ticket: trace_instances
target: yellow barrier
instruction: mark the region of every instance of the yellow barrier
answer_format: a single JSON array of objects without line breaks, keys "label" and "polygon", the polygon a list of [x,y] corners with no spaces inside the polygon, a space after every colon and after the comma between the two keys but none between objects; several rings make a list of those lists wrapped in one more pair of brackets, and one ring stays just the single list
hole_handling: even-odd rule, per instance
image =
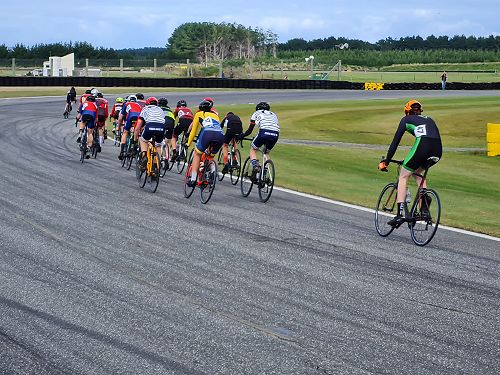
[{"label": "yellow barrier", "polygon": [[487,144],[487,152],[488,156],[496,156],[500,155],[500,124],[487,123],[487,132],[486,136]]},{"label": "yellow barrier", "polygon": [[384,88],[384,83],[372,82],[365,82],[364,86],[364,90],[383,90]]}]

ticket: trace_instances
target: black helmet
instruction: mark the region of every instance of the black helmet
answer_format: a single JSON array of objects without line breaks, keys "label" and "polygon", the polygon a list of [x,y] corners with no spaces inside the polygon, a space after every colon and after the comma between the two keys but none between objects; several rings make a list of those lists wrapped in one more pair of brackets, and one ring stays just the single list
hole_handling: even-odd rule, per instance
[{"label": "black helmet", "polygon": [[158,104],[160,107],[164,106],[168,106],[168,102],[167,98],[163,97],[160,97],[158,100]]},{"label": "black helmet", "polygon": [[89,95],[86,99],[86,101],[91,102],[95,102],[95,97],[93,95]]},{"label": "black helmet", "polygon": [[270,110],[270,105],[266,102],[261,102],[256,105],[256,111],[261,110]]},{"label": "black helmet", "polygon": [[103,98],[103,94],[100,92],[98,92],[96,96],[99,98]]},{"label": "black helmet", "polygon": [[186,107],[187,106],[187,102],[184,100],[179,100],[177,103],[177,107],[181,107],[182,106]]},{"label": "black helmet", "polygon": [[144,96],[142,93],[138,93],[135,95],[138,100],[144,100],[145,97]]},{"label": "black helmet", "polygon": [[88,90],[85,90],[85,94],[91,94],[91,90],[90,89],[86,89]]},{"label": "black helmet", "polygon": [[213,103],[209,102],[211,101],[203,100],[199,105],[199,109],[202,111],[208,112],[209,111],[212,109]]}]

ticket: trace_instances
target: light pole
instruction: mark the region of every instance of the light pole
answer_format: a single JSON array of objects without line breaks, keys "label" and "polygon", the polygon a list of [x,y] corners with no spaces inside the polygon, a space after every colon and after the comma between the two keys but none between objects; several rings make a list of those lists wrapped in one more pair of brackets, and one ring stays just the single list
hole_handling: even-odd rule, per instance
[{"label": "light pole", "polygon": [[306,62],[310,61],[310,78],[313,79],[313,64],[314,56],[311,55],[311,56],[305,58],[305,59]]}]

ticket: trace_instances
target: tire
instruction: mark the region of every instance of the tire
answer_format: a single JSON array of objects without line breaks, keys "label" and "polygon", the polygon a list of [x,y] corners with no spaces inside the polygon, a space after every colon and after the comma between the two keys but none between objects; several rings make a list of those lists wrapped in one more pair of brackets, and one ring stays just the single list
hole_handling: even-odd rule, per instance
[{"label": "tire", "polygon": [[222,171],[225,165],[224,161],[224,157],[222,147],[219,151],[217,159],[218,170],[221,171],[221,172],[218,177],[218,180],[221,181],[224,179],[225,175]]},{"label": "tire", "polygon": [[240,177],[241,169],[241,154],[239,150],[235,150],[234,155],[233,153],[233,158],[232,163],[236,162],[238,166],[232,166],[230,170],[230,179],[232,184],[235,185],[238,183]]},{"label": "tire", "polygon": [[187,183],[190,177],[191,173],[191,166],[189,163],[184,177],[184,186],[183,184],[184,194],[185,198],[189,198],[193,193],[195,188],[195,186],[191,187],[188,186]]},{"label": "tire", "polygon": [[[178,158],[176,162],[176,166],[178,174],[181,174],[188,163],[187,153],[188,149],[186,147],[182,146],[181,146],[179,151]],[[191,156],[192,154],[192,150],[190,155]]]},{"label": "tire", "polygon": [[81,163],[83,163],[86,157],[87,150],[86,146],[87,140],[87,136],[86,129],[84,129],[84,131],[81,136],[80,148],[80,152],[81,154],[80,159]]},{"label": "tire", "polygon": [[[412,205],[411,214],[413,220],[410,225],[410,230],[412,239],[417,246],[425,246],[431,241],[435,234],[439,225],[440,220],[441,208],[440,200],[437,192],[431,189],[426,189],[422,195],[424,197],[429,197],[426,199],[420,199]],[[427,206],[430,215],[423,215],[421,211],[422,206]],[[430,204],[428,208],[426,203],[428,198],[430,198]]]},{"label": "tire", "polygon": [[125,161],[126,159],[126,166],[127,170],[130,170],[134,159],[136,159],[136,155],[135,155],[137,151],[135,151],[131,143],[128,147],[127,150],[126,155],[124,158]]},{"label": "tire", "polygon": [[152,164],[151,171],[148,177],[147,178],[149,185],[149,190],[153,193],[155,193],[158,187],[160,176],[159,157],[157,153],[156,152],[152,154]]},{"label": "tire", "polygon": [[205,164],[202,175],[203,177],[203,183],[200,187],[200,198],[202,203],[205,204],[210,200],[213,194],[218,178],[218,170],[216,161],[212,159],[205,162]]},{"label": "tire", "polygon": [[377,232],[380,236],[385,237],[389,235],[394,230],[393,226],[386,224],[391,218],[397,214],[398,207],[396,202],[397,198],[397,185],[394,183],[388,183],[382,190],[379,196],[375,210],[375,227]]},{"label": "tire", "polygon": [[247,197],[250,193],[252,189],[253,185],[253,183],[251,179],[252,169],[253,169],[252,164],[249,157],[248,157],[245,162],[242,169],[241,168],[240,187],[242,196]]},{"label": "tire", "polygon": [[261,171],[258,184],[259,196],[262,202],[267,202],[271,196],[273,190],[275,179],[275,168],[274,164],[272,160],[268,160],[264,163],[264,167]]},{"label": "tire", "polygon": [[136,173],[136,178],[139,184],[139,187],[142,188],[145,186],[147,178],[147,174],[146,171],[141,170],[140,166],[141,164],[141,157],[137,157],[136,159],[135,157],[136,163],[135,167]]}]

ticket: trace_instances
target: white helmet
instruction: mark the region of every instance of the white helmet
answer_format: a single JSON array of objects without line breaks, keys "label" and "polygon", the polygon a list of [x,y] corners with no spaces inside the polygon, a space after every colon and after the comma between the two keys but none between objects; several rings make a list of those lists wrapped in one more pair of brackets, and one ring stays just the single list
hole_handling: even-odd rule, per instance
[{"label": "white helmet", "polygon": [[93,88],[91,89],[91,93],[93,96],[97,96],[97,95],[99,92],[99,90],[95,88]]}]

